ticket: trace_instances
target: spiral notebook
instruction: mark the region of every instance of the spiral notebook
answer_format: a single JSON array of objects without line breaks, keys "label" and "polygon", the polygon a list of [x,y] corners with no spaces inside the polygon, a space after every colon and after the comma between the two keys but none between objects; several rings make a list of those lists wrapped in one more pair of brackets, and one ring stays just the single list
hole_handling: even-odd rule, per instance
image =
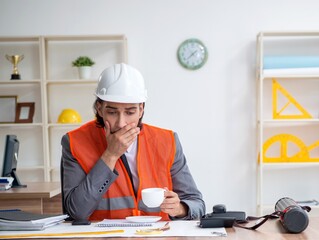
[{"label": "spiral notebook", "polygon": [[149,227],[154,225],[152,223],[142,222],[130,222],[124,219],[116,220],[112,219],[104,219],[104,220],[97,223],[96,224],[97,227]]}]

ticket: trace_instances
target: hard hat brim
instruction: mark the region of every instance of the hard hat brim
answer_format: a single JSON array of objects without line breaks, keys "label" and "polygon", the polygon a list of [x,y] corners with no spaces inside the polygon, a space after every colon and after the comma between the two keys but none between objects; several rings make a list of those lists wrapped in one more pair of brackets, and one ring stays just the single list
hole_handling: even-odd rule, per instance
[{"label": "hard hat brim", "polygon": [[124,96],[106,95],[94,94],[95,96],[104,101],[120,103],[141,103],[146,102],[147,98],[146,96],[142,97],[130,96]]}]

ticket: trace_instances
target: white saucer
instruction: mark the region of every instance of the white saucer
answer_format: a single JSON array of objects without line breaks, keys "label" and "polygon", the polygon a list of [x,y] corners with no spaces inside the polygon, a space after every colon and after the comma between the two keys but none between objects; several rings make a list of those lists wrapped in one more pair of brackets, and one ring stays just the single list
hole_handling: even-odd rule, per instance
[{"label": "white saucer", "polygon": [[150,223],[159,221],[162,218],[159,216],[129,216],[131,217],[126,217],[126,220],[131,222],[148,223],[146,222]]}]

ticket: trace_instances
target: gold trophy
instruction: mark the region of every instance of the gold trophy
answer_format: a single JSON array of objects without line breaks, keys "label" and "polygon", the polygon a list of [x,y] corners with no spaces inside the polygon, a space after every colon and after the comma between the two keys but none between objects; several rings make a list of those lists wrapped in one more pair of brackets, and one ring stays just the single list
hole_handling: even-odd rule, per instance
[{"label": "gold trophy", "polygon": [[6,55],[7,60],[11,62],[13,65],[13,73],[11,75],[11,80],[17,80],[21,79],[18,70],[17,66],[19,62],[20,62],[24,59],[24,55],[15,55],[9,56],[11,55]]}]

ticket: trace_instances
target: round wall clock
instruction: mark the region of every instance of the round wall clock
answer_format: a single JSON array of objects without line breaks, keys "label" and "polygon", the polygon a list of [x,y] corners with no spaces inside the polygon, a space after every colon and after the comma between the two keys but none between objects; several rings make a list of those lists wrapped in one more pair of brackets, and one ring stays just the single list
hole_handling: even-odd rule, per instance
[{"label": "round wall clock", "polygon": [[191,70],[195,70],[201,68],[206,62],[208,57],[208,53],[207,49],[203,43],[200,40],[193,38],[189,39],[188,39],[181,43],[178,49],[177,54],[178,60],[181,65],[186,68]]}]

